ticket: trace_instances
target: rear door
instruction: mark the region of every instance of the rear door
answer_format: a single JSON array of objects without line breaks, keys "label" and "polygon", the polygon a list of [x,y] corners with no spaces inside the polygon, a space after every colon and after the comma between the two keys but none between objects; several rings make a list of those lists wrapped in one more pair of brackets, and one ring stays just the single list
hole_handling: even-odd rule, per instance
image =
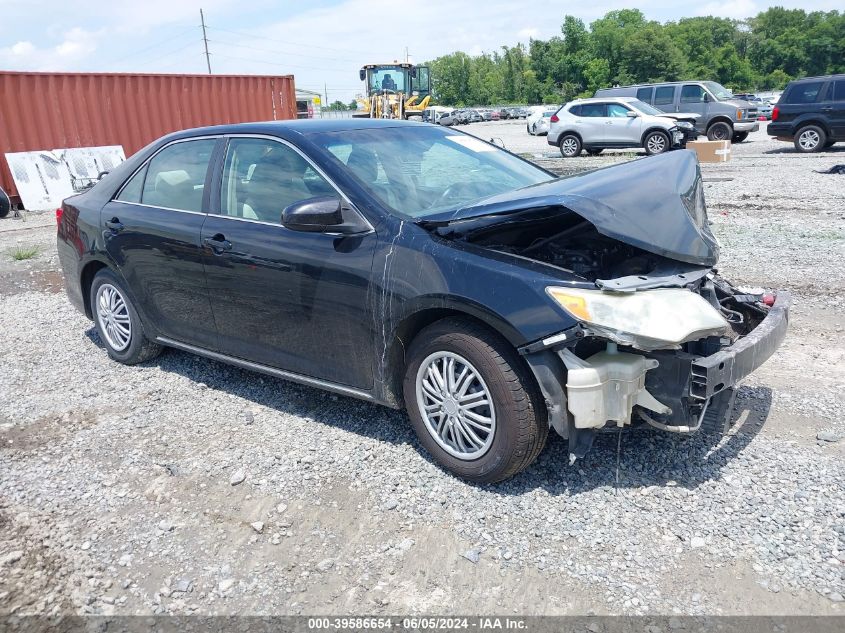
[{"label": "rear door", "polygon": [[607,116],[607,103],[584,103],[579,106],[580,110],[580,114],[577,121],[577,130],[581,136],[583,144],[589,145],[594,144],[600,145],[605,143],[607,138],[607,128],[610,122]]},{"label": "rear door", "polygon": [[179,341],[212,349],[216,346],[216,331],[206,288],[200,238],[208,204],[209,165],[218,139],[207,137],[176,141],[162,148],[127,181],[114,199],[105,205],[101,213],[106,251],[121,272],[147,321],[162,335]]},{"label": "rear door", "polygon": [[839,141],[845,141],[845,77],[832,81],[832,89],[829,87],[829,94],[832,93],[832,97],[826,105],[830,108],[828,115],[830,119],[831,130],[833,134],[832,140]]},{"label": "rear door", "polygon": [[319,196],[342,196],[324,176],[292,146],[275,138],[235,136],[228,138],[222,170],[214,187],[212,209],[202,229],[203,255],[210,300],[219,335],[219,346],[221,353],[306,376],[360,388],[372,386],[374,324],[367,299],[376,233],[351,236],[293,231],[280,224],[282,209],[298,201]]}]

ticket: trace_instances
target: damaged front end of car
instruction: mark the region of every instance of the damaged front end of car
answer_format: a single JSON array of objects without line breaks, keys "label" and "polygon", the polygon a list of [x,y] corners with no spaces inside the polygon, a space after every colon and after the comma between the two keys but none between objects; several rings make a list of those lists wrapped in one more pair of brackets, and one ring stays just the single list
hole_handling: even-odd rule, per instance
[{"label": "damaged front end of car", "polygon": [[561,311],[567,326],[518,349],[534,373],[547,404],[550,425],[569,442],[570,462],[587,453],[597,432],[643,423],[674,433],[691,433],[704,429],[725,432],[731,416],[735,385],[774,354],[787,333],[789,293],[737,288],[715,270],[720,248],[708,225],[699,165],[693,152],[675,152],[529,187],[490,198],[455,212],[454,217],[433,227],[440,235],[556,268],[561,282],[544,288],[549,300]]}]

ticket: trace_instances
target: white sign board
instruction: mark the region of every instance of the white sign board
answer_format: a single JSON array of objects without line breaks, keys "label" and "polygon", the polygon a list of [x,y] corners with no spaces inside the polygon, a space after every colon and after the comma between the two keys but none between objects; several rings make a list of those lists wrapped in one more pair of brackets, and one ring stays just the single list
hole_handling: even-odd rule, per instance
[{"label": "white sign board", "polygon": [[6,153],[6,158],[19,195],[25,208],[32,210],[39,210],[55,208],[61,205],[62,200],[85,189],[97,180],[101,172],[110,170],[125,160],[125,156],[122,146],[104,146],[106,147],[73,148],[13,153]]}]

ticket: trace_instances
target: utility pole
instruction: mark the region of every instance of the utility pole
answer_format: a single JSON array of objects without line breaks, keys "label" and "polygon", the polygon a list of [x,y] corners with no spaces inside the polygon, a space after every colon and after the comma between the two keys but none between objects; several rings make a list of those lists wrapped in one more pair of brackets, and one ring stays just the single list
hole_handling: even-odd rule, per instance
[{"label": "utility pole", "polygon": [[202,8],[200,8],[201,21],[203,37],[203,40],[208,71],[208,74],[212,74],[210,62],[210,56],[208,48],[208,42],[206,32],[206,26],[204,20],[204,14]]},{"label": "utility pole", "polygon": [[405,62],[407,63],[409,60],[409,53],[407,45],[405,48]]},{"label": "utility pole", "polygon": [[[327,92],[327,85],[328,84],[324,83],[324,95],[325,101],[323,105],[323,108],[328,108],[329,104]],[[322,112],[323,110],[321,108],[321,115],[322,117]]]}]

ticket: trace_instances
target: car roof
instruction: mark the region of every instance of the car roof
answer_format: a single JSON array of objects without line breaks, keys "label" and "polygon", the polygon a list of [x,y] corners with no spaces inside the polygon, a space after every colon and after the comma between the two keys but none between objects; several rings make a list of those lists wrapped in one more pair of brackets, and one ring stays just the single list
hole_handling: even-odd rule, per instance
[{"label": "car roof", "polygon": [[831,75],[815,76],[809,77],[805,77],[793,80],[791,83],[800,83],[806,81],[828,80],[835,79],[840,79],[845,78],[845,74],[829,74]]},{"label": "car roof", "polygon": [[176,137],[185,136],[231,134],[268,134],[275,135],[287,133],[302,134],[346,131],[364,129],[415,126],[420,124],[416,122],[394,119],[389,120],[381,119],[362,118],[328,119],[296,119],[276,121],[252,122],[221,125],[187,129],[176,132],[171,136]]},{"label": "car roof", "polygon": [[604,103],[610,101],[624,102],[627,103],[638,101],[637,97],[621,96],[608,96],[606,97],[597,97],[578,99],[573,100],[571,103],[584,104],[595,103],[599,102]]}]

